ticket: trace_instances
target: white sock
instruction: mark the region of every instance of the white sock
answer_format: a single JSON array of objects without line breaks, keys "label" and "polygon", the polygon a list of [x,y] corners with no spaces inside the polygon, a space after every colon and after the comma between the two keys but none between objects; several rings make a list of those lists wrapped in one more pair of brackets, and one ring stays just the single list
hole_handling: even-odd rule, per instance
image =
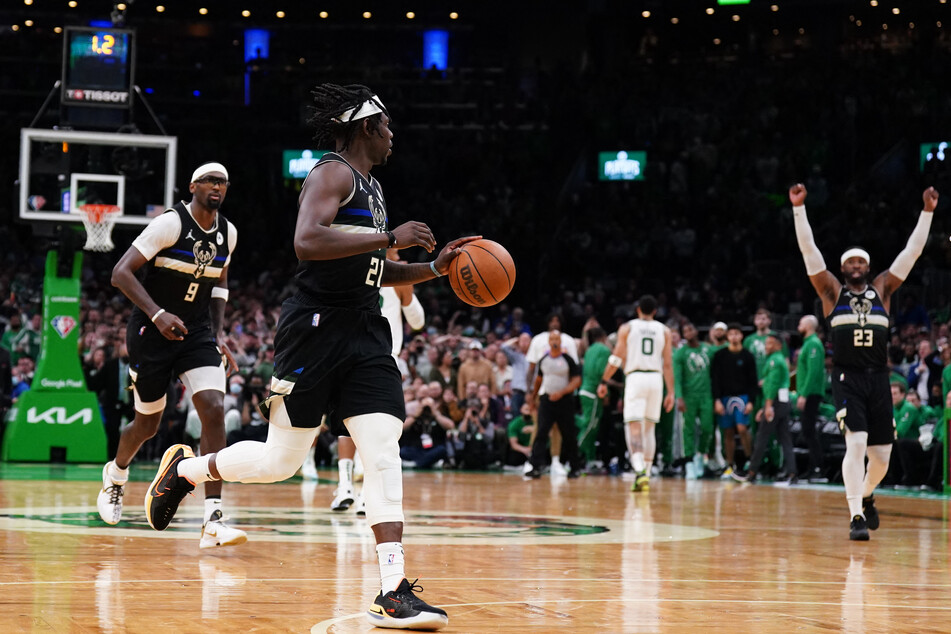
[{"label": "white sock", "polygon": [[192,483],[197,484],[208,481],[217,480],[211,474],[209,468],[209,463],[211,456],[216,454],[209,454],[195,458],[188,458],[181,460],[178,464],[178,475],[184,477]]},{"label": "white sock", "polygon": [[207,522],[215,511],[222,511],[222,501],[220,497],[205,497],[205,505],[204,522]]},{"label": "white sock", "polygon": [[388,592],[395,590],[405,576],[404,567],[404,552],[401,542],[385,542],[377,545],[376,549],[378,556],[381,578],[381,588],[384,595]]},{"label": "white sock", "polygon": [[114,484],[123,485],[129,480],[129,468],[121,469],[116,465],[115,461],[110,461],[108,465],[107,473]]},{"label": "white sock", "polygon": [[636,472],[641,472],[645,471],[646,464],[643,452],[636,452],[633,454],[632,465]]},{"label": "white sock", "polygon": [[351,459],[340,459],[338,462],[338,470],[339,476],[338,483],[338,487],[344,489],[353,489],[353,471],[354,461]]}]

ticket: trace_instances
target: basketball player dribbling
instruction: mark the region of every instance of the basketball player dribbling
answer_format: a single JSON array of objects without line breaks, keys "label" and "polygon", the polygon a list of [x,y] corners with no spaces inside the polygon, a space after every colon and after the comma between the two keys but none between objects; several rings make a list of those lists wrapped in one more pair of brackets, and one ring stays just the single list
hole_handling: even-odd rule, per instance
[{"label": "basketball player dribbling", "polygon": [[622,367],[625,375],[623,416],[630,461],[635,473],[634,491],[647,491],[656,447],[655,426],[660,419],[661,408],[668,412],[673,409],[675,392],[672,363],[672,346],[670,329],[654,319],[657,308],[656,298],[646,294],[638,302],[636,319],[628,321],[619,328],[614,353],[610,356],[597,392],[599,397],[604,398],[608,390],[607,381]]},{"label": "basketball player dribbling", "polygon": [[[177,204],[150,222],[115,266],[111,280],[135,305],[126,333],[135,412],[134,422],[123,430],[115,457],[103,467],[103,485],[96,502],[101,517],[107,524],[116,524],[121,520],[124,486],[129,476],[128,466],[144,442],[156,434],[166,405],[166,389],[176,375],[188,388],[201,421],[201,453],[209,453],[226,447],[223,403],[226,380],[221,351],[235,364],[220,336],[228,293],[227,280],[228,269],[238,236],[234,225],[218,213],[230,185],[226,168],[218,163],[207,163],[194,170],[188,190],[193,194],[191,202]],[[205,487],[206,506],[199,548],[242,544],[247,538],[244,531],[225,525],[221,507],[221,482],[208,482]],[[147,271],[143,283],[135,275],[140,269]]]},{"label": "basketball player dribbling", "polygon": [[419,246],[431,253],[437,243],[429,226],[413,220],[388,231],[386,207],[380,184],[369,173],[374,166],[384,164],[393,149],[388,113],[379,98],[364,86],[323,84],[314,89],[313,123],[317,148],[328,150],[303,182],[293,246],[300,261],[297,276],[299,292],[284,302],[275,338],[275,368],[264,409],[269,422],[267,442],[242,441],[211,455],[194,458],[186,446],[174,446],[167,451],[146,497],[146,513],[151,527],[164,531],[185,495],[199,482],[222,480],[236,482],[276,482],[293,476],[314,442],[323,413],[334,424],[342,421],[365,465],[363,490],[367,521],[376,537],[381,589],[366,614],[373,626],[406,629],[438,629],[448,624],[446,612],[422,601],[414,593],[423,589],[404,575],[402,477],[398,442],[406,414],[400,373],[393,358],[390,327],[380,312],[380,286],[415,284],[445,275],[459,248],[479,236],[453,240],[429,263],[386,262],[385,249]]},{"label": "basketball player dribbling", "polygon": [[873,492],[887,473],[895,432],[887,360],[890,298],[907,277],[926,244],[934,210],[938,200],[938,192],[931,186],[923,192],[923,209],[908,242],[889,268],[870,281],[870,255],[861,248],[849,248],[840,257],[840,270],[844,278],[844,285],[826,267],[821,253],[815,244],[804,206],[807,191],[801,183],[789,189],[789,198],[793,206],[796,235],[810,281],[820,298],[833,346],[832,386],[837,419],[846,439],[846,453],[841,467],[850,516],[850,540],[869,540],[869,531],[879,528],[879,516],[874,504]]}]

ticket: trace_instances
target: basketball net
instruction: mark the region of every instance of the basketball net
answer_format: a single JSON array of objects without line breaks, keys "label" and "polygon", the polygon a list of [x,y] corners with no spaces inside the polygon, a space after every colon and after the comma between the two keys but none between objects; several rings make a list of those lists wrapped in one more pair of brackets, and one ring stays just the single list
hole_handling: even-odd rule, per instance
[{"label": "basketball net", "polygon": [[78,209],[80,213],[87,237],[84,249],[89,251],[104,252],[112,251],[114,247],[111,237],[112,230],[119,215],[120,208],[116,205],[104,204],[85,204]]}]

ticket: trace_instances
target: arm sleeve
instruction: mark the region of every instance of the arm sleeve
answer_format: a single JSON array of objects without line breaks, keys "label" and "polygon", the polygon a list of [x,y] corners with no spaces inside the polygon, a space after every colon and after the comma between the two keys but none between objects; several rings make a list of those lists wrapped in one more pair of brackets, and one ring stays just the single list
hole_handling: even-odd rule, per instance
[{"label": "arm sleeve", "polygon": [[148,260],[152,260],[158,252],[175,244],[178,240],[181,230],[181,220],[178,214],[169,212],[154,218],[131,244]]},{"label": "arm sleeve", "polygon": [[797,240],[806,268],[807,275],[813,276],[827,269],[821,253],[817,247],[814,240],[813,233],[807,219],[805,206],[793,206],[794,223]]},{"label": "arm sleeve", "polygon": [[422,329],[425,324],[425,313],[423,308],[417,297],[413,294],[410,304],[406,306],[402,306],[402,311],[407,322],[414,331]]},{"label": "arm sleeve", "polygon": [[915,263],[922,252],[927,240],[933,216],[932,212],[921,211],[918,222],[905,247],[899,254],[889,268],[891,274],[903,281],[906,279]]}]

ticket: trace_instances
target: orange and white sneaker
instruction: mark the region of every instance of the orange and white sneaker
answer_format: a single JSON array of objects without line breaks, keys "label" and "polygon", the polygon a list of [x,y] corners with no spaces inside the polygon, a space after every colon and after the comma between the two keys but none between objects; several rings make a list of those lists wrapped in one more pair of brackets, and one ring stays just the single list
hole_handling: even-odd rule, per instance
[{"label": "orange and white sneaker", "polygon": [[242,530],[229,526],[224,522],[224,518],[220,510],[215,510],[207,521],[203,524],[200,545],[200,549],[237,545],[247,542],[247,534]]},{"label": "orange and white sneaker", "polygon": [[188,493],[194,490],[195,485],[185,478],[178,475],[177,467],[179,462],[186,458],[194,458],[194,454],[189,446],[182,444],[177,444],[168,448],[164,454],[159,466],[158,472],[147,491],[145,499],[145,509],[148,522],[153,529],[161,531],[165,529],[173,518],[180,503]]}]

